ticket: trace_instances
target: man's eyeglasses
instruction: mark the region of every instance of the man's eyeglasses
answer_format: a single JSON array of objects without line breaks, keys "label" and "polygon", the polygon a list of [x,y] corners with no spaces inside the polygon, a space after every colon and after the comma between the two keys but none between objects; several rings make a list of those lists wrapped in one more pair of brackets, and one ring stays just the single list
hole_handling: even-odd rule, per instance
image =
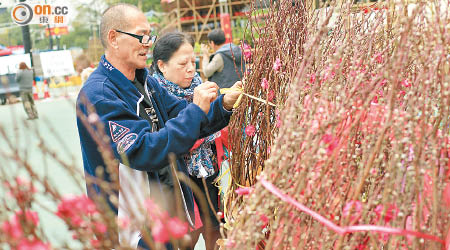
[{"label": "man's eyeglasses", "polygon": [[126,34],[133,37],[138,39],[141,44],[146,45],[150,43],[150,40],[153,44],[156,40],[157,36],[155,35],[150,35],[152,36],[146,35],[139,35],[126,32],[119,30],[116,29],[115,31],[121,33]]}]

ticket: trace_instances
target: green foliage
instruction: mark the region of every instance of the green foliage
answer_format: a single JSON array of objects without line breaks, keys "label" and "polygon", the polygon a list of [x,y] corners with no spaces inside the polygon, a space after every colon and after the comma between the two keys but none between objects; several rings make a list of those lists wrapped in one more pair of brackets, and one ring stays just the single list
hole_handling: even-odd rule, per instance
[{"label": "green foliage", "polygon": [[246,17],[242,17],[244,18],[239,18],[234,20],[235,24],[232,29],[233,40],[245,41],[248,44],[253,45],[253,38],[256,39],[258,38],[257,34],[251,34],[251,32],[250,28],[248,24],[248,21]]},{"label": "green foliage", "polygon": [[68,33],[70,34],[62,35],[61,38],[61,44],[65,44],[67,48],[76,47],[77,47],[85,49],[88,47],[88,42],[90,37],[92,36],[94,31],[96,30],[92,31],[87,27],[78,25],[73,25],[73,30]]},{"label": "green foliage", "polygon": [[[10,9],[9,9],[1,13],[0,14],[0,23],[4,28],[0,29],[0,44],[7,46],[19,45],[23,45],[22,39],[22,35],[21,28],[17,25],[14,24],[11,18],[11,13]],[[5,26],[9,23],[12,25],[8,26]]]}]

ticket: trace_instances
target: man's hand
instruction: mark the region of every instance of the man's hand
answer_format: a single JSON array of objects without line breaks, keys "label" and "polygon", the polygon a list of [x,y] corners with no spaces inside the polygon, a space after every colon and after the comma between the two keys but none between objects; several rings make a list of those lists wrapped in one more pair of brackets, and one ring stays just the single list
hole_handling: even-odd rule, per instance
[{"label": "man's hand", "polygon": [[218,90],[219,88],[216,83],[207,81],[195,88],[194,91],[193,103],[199,106],[205,113],[206,115],[209,111],[211,102],[213,102],[217,97]]},{"label": "man's hand", "polygon": [[241,93],[242,93],[239,89],[243,88],[242,87],[242,83],[241,81],[237,81],[230,89],[230,90],[235,89],[236,89],[236,90],[228,92],[224,95],[223,102],[223,107],[227,110],[232,110],[233,106]]},{"label": "man's hand", "polygon": [[201,44],[201,52],[203,55],[204,56],[205,56],[209,57],[209,46],[205,44]]}]

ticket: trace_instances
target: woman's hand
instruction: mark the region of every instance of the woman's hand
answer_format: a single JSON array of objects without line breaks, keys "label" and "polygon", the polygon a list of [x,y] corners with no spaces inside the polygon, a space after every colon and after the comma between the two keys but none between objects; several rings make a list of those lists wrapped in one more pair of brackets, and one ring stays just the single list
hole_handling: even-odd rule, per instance
[{"label": "woman's hand", "polygon": [[211,103],[217,98],[217,94],[219,88],[216,83],[207,81],[195,88],[194,91],[193,103],[197,105],[207,114],[209,111]]}]

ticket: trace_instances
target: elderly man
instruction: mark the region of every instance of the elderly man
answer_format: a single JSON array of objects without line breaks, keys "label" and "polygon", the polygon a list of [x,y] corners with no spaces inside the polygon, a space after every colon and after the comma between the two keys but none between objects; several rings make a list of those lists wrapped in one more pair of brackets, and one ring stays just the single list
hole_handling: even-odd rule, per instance
[{"label": "elderly man", "polygon": [[[157,202],[170,208],[175,196],[181,197],[183,216],[192,226],[194,222],[193,212],[194,206],[192,190],[175,176],[173,184],[168,156],[170,152],[176,154],[177,170],[188,175],[183,157],[198,139],[218,131],[228,124],[233,106],[240,92],[233,92],[225,95],[217,96],[218,86],[212,82],[205,82],[195,89],[192,104],[179,100],[160,87],[157,81],[149,75],[146,66],[147,52],[157,37],[151,36],[150,25],[142,12],[134,6],[126,4],[119,4],[106,9],[101,20],[101,40],[105,50],[98,67],[90,76],[82,88],[77,101],[77,122],[89,197],[104,196],[110,207],[118,214],[119,218],[131,218],[133,223],[140,220],[142,215],[139,209],[144,207],[144,200],[151,196],[161,198]],[[142,234],[134,228],[142,228],[142,225],[134,225],[126,231],[119,229],[119,238],[122,245],[147,247],[141,238]],[[106,191],[108,185],[96,185],[87,180],[93,177],[100,177],[110,183],[119,183],[118,201]],[[106,140],[98,134],[101,129],[108,139],[107,147],[99,145]],[[113,155],[116,160],[108,160],[108,153]],[[98,120],[104,125],[99,127]]]}]

